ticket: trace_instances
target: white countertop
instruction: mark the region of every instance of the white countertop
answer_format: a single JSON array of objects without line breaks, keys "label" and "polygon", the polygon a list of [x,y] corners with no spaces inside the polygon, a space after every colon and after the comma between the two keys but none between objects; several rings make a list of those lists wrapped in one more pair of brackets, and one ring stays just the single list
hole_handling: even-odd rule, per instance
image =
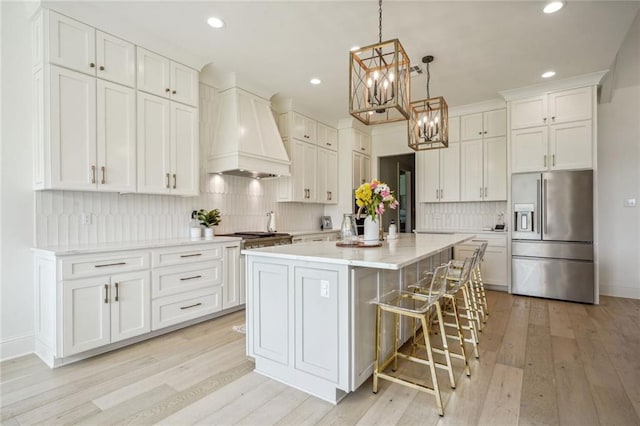
[{"label": "white countertop", "polygon": [[32,248],[33,251],[45,253],[51,255],[59,256],[85,254],[102,253],[127,250],[148,249],[176,246],[182,246],[232,242],[240,241],[242,239],[235,237],[215,237],[208,239],[203,238],[192,239],[186,238],[123,242],[103,243],[80,245],[38,247]]},{"label": "white countertop", "polygon": [[372,268],[396,270],[475,237],[475,234],[399,234],[399,239],[385,241],[381,247],[365,247],[361,248],[343,247],[337,247],[335,241],[323,242],[313,242],[290,245],[285,245],[245,250],[241,253],[250,256],[320,262]]},{"label": "white countertop", "polygon": [[315,234],[334,233],[338,233],[341,231],[337,229],[328,229],[326,230],[319,230],[297,231],[282,231],[280,232],[285,232],[293,236],[293,237],[300,236],[310,235]]},{"label": "white countertop", "polygon": [[485,234],[507,235],[507,231],[498,231],[478,229],[464,229],[442,228],[436,229],[416,229],[415,232],[417,233],[432,234],[441,234],[462,233]]}]

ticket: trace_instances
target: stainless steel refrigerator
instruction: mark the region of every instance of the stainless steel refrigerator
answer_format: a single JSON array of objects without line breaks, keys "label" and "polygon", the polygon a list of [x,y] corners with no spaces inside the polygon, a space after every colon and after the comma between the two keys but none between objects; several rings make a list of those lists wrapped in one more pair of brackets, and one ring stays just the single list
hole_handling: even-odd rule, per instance
[{"label": "stainless steel refrigerator", "polygon": [[595,302],[595,288],[593,254],[593,171],[557,171],[553,172],[516,174],[512,175],[511,198],[514,224],[512,234],[512,293],[556,299],[591,303]]}]

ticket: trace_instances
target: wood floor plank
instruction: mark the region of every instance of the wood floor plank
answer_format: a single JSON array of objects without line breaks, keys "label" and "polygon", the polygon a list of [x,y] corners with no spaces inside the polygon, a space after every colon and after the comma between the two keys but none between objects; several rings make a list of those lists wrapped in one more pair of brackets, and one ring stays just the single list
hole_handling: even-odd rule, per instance
[{"label": "wood floor plank", "polygon": [[96,405],[89,401],[81,404],[66,411],[58,412],[53,416],[47,419],[41,419],[36,422],[40,424],[51,425],[74,424],[78,424],[83,420],[89,417],[99,414],[102,411]]},{"label": "wood floor plank", "polygon": [[381,381],[379,384],[378,394],[372,393],[372,381],[371,377],[366,381],[354,392],[335,406],[324,416],[316,423],[319,425],[352,425],[357,423],[366,413],[374,403],[378,400],[380,395],[392,384],[387,381]]},{"label": "wood floor plank", "polygon": [[564,302],[550,302],[549,307],[549,311],[551,335],[560,337],[575,338],[575,336],[568,317],[568,314],[565,307],[566,303]]},{"label": "wood floor plank", "polygon": [[601,424],[612,424],[627,425],[640,424],[640,420],[625,390],[620,381],[616,370],[612,364],[601,341],[597,341],[587,338],[578,338],[577,342],[580,354]]},{"label": "wood floor plank", "polygon": [[477,360],[472,361],[471,365],[472,369],[472,374],[471,378],[463,377],[458,378],[456,389],[445,402],[445,416],[438,420],[437,426],[444,426],[469,425],[476,424],[482,411],[489,386],[493,373],[497,358],[497,353],[486,351],[481,353],[481,357]]},{"label": "wood floor plank", "polygon": [[542,425],[559,425],[558,405],[556,390],[556,384],[552,354],[550,327],[530,323],[527,336],[522,392],[520,406],[519,425],[525,426]]},{"label": "wood floor plank", "polygon": [[[377,393],[378,398],[366,413],[355,425],[396,424],[402,416],[416,396],[419,391],[411,388],[394,383],[391,383],[389,387],[382,392]],[[435,398],[430,395],[425,395],[430,397],[432,404],[436,407]]]},{"label": "wood floor plank", "polygon": [[244,426],[263,425],[274,425],[282,419],[289,413],[302,404],[305,400],[313,397],[299,390],[287,386],[284,391],[276,395],[259,408],[251,412],[235,424]]},{"label": "wood floor plank", "polygon": [[497,363],[507,365],[522,369],[524,367],[525,355],[525,350],[527,335],[529,318],[530,304],[521,303],[513,306],[506,330],[498,353]]},{"label": "wood floor plank", "polygon": [[538,299],[533,299],[531,302],[531,306],[529,318],[529,323],[531,324],[548,327],[550,326],[548,302],[544,300]]},{"label": "wood floor plank", "polygon": [[518,423],[522,384],[523,378],[523,369],[501,364],[497,362],[494,369],[487,393],[483,409],[478,420],[478,425],[514,425]]},{"label": "wood floor plank", "polygon": [[202,419],[217,411],[236,400],[268,380],[268,378],[252,371],[225,386],[214,391],[197,401],[181,409],[159,421],[160,424],[171,425],[176,425],[193,424]]},{"label": "wood floor plank", "polygon": [[552,336],[551,339],[557,390],[560,425],[581,425],[588,426],[600,424],[589,385],[579,353],[576,340],[571,338]]},{"label": "wood floor plank", "polygon": [[284,417],[277,422],[276,425],[283,426],[306,426],[313,425],[319,422],[321,418],[325,416],[335,405],[317,398],[309,397],[291,411]]}]

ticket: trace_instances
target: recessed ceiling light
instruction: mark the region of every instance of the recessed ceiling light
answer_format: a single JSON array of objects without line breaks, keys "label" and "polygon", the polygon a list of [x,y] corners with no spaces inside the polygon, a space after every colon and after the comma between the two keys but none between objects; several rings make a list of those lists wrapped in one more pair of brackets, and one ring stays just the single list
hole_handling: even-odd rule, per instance
[{"label": "recessed ceiling light", "polygon": [[353,45],[355,46],[351,47],[350,51],[355,51],[361,48],[359,47],[361,46]]},{"label": "recessed ceiling light", "polygon": [[209,17],[207,21],[208,25],[209,25],[214,28],[221,28],[225,26],[225,24],[223,20],[217,17]]},{"label": "recessed ceiling light", "polygon": [[555,13],[556,12],[563,8],[566,2],[562,1],[554,0],[555,1],[551,1],[547,2],[543,9],[543,12],[547,14]]},{"label": "recessed ceiling light", "polygon": [[548,72],[544,72],[541,76],[543,78],[549,78],[553,77],[556,73],[555,71],[546,71]]},{"label": "recessed ceiling light", "polygon": [[321,84],[322,81],[320,79],[316,78],[312,78],[310,81],[310,83],[314,85],[318,85]]}]

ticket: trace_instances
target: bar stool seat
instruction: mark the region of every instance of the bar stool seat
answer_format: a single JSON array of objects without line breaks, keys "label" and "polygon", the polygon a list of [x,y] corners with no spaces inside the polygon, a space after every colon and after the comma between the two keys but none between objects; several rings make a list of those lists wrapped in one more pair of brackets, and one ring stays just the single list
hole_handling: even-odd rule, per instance
[{"label": "bar stool seat", "polygon": [[[446,264],[436,268],[427,291],[423,293],[394,290],[381,296],[373,301],[377,306],[376,331],[376,354],[373,378],[373,392],[378,393],[378,379],[384,379],[435,395],[439,416],[445,415],[436,372],[436,367],[448,371],[451,387],[455,389],[455,381],[446,339],[444,335],[442,311],[441,313],[440,302],[446,290],[446,275],[450,265]],[[419,322],[423,330],[426,358],[417,356],[414,345],[411,354],[400,352],[398,345],[398,334],[400,322],[400,317],[407,317]],[[393,373],[397,371],[399,358],[407,360],[428,366],[431,379],[431,386],[420,383],[416,380],[384,371],[390,366]],[[393,351],[388,358],[381,360],[381,329],[383,312],[388,312],[394,314],[394,330]],[[430,323],[429,316],[433,312],[437,318],[441,329],[441,336],[446,364],[439,363],[434,360],[430,337]],[[415,342],[415,321],[414,323],[414,344]]]}]

